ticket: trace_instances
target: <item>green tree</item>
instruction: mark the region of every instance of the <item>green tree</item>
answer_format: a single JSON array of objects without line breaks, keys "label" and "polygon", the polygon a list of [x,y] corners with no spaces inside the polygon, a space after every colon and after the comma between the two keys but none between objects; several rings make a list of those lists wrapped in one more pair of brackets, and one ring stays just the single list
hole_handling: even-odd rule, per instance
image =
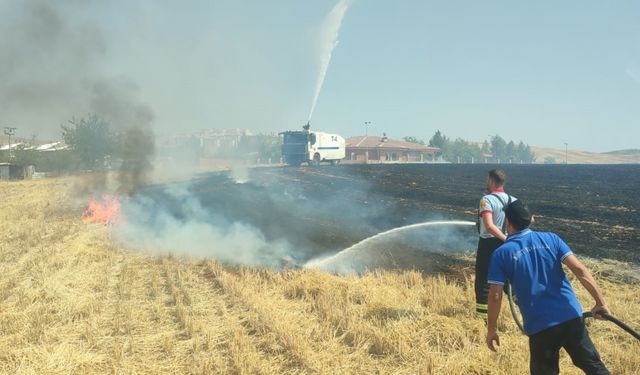
[{"label": "green tree", "polygon": [[425,143],[424,141],[413,136],[406,136],[402,138],[405,142],[414,143],[424,145]]},{"label": "green tree", "polygon": [[491,145],[490,149],[494,159],[497,161],[499,160],[504,161],[508,157],[507,152],[507,144],[505,140],[498,135],[494,135],[491,139],[490,143]]},{"label": "green tree", "polygon": [[433,137],[429,140],[429,146],[432,147],[436,147],[441,149],[442,150],[446,149],[447,146],[450,142],[448,138],[439,131],[441,130],[437,130]]},{"label": "green tree", "polygon": [[281,144],[279,136],[265,135],[260,136],[262,139],[260,145],[259,154],[262,160],[267,161],[271,160],[272,163],[277,163],[281,156]]},{"label": "green tree", "polygon": [[490,143],[486,140],[485,140],[482,145],[481,149],[482,149],[483,154],[490,154],[491,152],[491,148]]},{"label": "green tree", "polygon": [[483,152],[478,144],[468,142],[458,137],[454,142],[450,142],[447,146],[443,156],[445,160],[454,163],[468,163],[477,162],[483,159]]},{"label": "green tree", "polygon": [[30,165],[36,165],[38,161],[38,152],[32,147],[27,147],[23,144],[17,147],[13,152],[13,158],[12,162],[16,164],[25,166]]},{"label": "green tree", "polygon": [[60,175],[74,171],[80,168],[80,161],[79,161],[76,153],[71,150],[59,150],[55,151],[37,152],[37,159],[35,163],[36,171],[49,173],[55,175]]},{"label": "green tree", "polygon": [[279,136],[266,134],[259,134],[255,135],[248,135],[242,136],[238,144],[238,148],[235,152],[235,157],[241,156],[246,160],[250,160],[251,162],[255,162],[259,159],[261,163],[266,163],[270,161],[274,163],[278,162],[281,156],[281,140]]},{"label": "green tree", "polygon": [[105,167],[104,162],[106,157],[112,155],[117,145],[117,136],[111,129],[107,122],[93,113],[86,118],[76,119],[69,120],[69,125],[62,125],[62,135],[67,145],[71,147],[83,167],[94,170],[101,170]]},{"label": "green tree", "polygon": [[517,147],[517,152],[516,150],[517,158],[518,160],[524,163],[533,163],[535,160],[535,155],[531,150],[529,145],[525,145],[522,141],[520,141]]},{"label": "green tree", "polygon": [[516,146],[515,144],[511,139],[506,146],[505,151],[506,160],[508,160],[511,162],[517,162],[517,157]]}]

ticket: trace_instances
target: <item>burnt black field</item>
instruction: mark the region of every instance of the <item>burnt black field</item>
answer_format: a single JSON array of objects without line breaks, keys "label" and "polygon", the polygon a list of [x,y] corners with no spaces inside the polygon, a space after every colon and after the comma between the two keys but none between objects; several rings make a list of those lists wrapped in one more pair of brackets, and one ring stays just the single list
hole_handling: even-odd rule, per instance
[{"label": "burnt black field", "polygon": [[[378,232],[400,226],[432,220],[476,220],[476,206],[484,190],[487,171],[495,165],[412,164],[408,165],[344,165],[340,166],[261,168],[250,170],[250,182],[241,184],[233,181],[227,173],[215,173],[201,176],[187,183],[186,188],[200,203],[204,209],[230,222],[242,222],[259,229],[268,240],[285,240],[298,250],[301,262],[319,254],[336,252]],[[536,217],[535,230],[556,232],[579,254],[635,262],[640,261],[637,245],[640,238],[638,230],[640,224],[638,190],[640,183],[640,165],[500,165],[508,174],[506,190],[526,203]],[[176,217],[182,216],[181,203],[163,192],[166,187],[153,187],[142,193],[171,210]]]}]

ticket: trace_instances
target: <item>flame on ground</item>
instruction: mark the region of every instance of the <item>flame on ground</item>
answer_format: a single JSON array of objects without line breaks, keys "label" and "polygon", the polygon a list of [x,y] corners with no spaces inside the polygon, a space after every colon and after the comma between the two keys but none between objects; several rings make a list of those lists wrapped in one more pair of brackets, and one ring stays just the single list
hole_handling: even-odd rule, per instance
[{"label": "flame on ground", "polygon": [[82,219],[85,224],[95,223],[106,224],[113,224],[119,220],[120,202],[117,197],[109,195],[104,195],[100,201],[94,198],[90,198],[88,205],[83,214]]}]

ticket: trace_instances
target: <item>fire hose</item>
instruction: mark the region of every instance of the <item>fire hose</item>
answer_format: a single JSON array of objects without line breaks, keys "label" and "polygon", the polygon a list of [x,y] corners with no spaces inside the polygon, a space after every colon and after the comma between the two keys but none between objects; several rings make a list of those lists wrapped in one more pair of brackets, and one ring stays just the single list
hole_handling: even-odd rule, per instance
[{"label": "fire hose", "polygon": [[[635,339],[640,340],[640,333],[639,333],[620,320],[609,314],[603,313],[598,315],[607,320],[615,324],[622,329],[634,337]],[[511,286],[508,290],[507,295],[510,309],[515,322],[521,332],[525,333],[522,321],[520,319],[517,314],[514,301],[513,300],[512,289]],[[592,318],[594,314],[589,311],[582,314],[583,318]]]}]

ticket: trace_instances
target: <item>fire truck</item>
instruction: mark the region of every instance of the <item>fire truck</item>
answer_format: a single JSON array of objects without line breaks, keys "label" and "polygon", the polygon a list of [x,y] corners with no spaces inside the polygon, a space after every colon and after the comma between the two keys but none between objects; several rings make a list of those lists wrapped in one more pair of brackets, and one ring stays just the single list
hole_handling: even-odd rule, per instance
[{"label": "fire truck", "polygon": [[311,165],[318,165],[322,162],[328,162],[334,165],[340,162],[345,156],[345,139],[339,135],[321,132],[311,131],[309,122],[303,126],[303,131],[288,131],[280,133],[283,138],[283,142],[281,148],[283,160],[285,164],[298,166],[304,163]]}]

